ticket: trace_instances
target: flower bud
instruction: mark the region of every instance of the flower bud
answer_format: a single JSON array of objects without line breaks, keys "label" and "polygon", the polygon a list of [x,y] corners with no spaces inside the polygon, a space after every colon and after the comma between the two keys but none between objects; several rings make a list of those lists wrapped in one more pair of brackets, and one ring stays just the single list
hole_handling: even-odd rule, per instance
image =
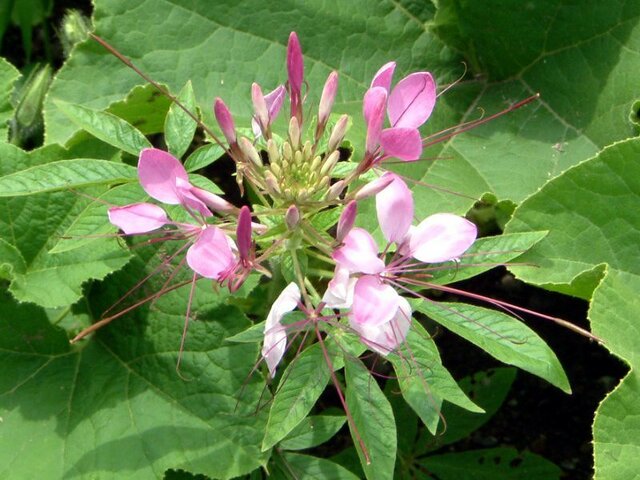
[{"label": "flower bud", "polygon": [[252,242],[251,236],[252,230],[251,212],[247,206],[243,206],[240,210],[238,217],[237,229],[236,230],[236,240],[239,256],[242,262],[249,258]]},{"label": "flower bud", "polygon": [[354,224],[357,211],[357,202],[352,200],[347,205],[341,214],[337,226],[336,241],[338,244],[342,243],[344,239],[349,232],[352,228]]},{"label": "flower bud", "polygon": [[271,171],[267,170],[264,174],[265,185],[267,190],[268,190],[271,196],[281,194],[281,190],[278,181],[274,175]]},{"label": "flower bud", "polygon": [[253,83],[251,91],[252,95],[252,99],[255,115],[256,120],[263,134],[268,130],[270,122],[269,114],[267,104],[261,88],[257,83]]},{"label": "flower bud", "polygon": [[323,129],[327,121],[331,112],[337,91],[338,81],[338,73],[334,71],[329,75],[325,84],[323,90],[319,105],[318,121],[318,125],[322,125]]},{"label": "flower bud", "polygon": [[372,181],[365,185],[355,194],[354,199],[358,201],[371,196],[375,195],[387,187],[394,180],[394,176],[391,174],[385,174],[379,178]]},{"label": "flower bud", "polygon": [[344,180],[339,180],[330,187],[324,199],[328,201],[332,201],[339,197],[343,191],[346,186]]},{"label": "flower bud", "polygon": [[348,128],[348,123],[349,119],[348,115],[344,114],[339,119],[335,125],[330,136],[328,144],[327,150],[330,151],[336,150],[342,142]]},{"label": "flower bud", "polygon": [[294,149],[299,149],[301,135],[299,121],[295,116],[291,117],[289,125],[289,137],[291,145]]},{"label": "flower bud", "polygon": [[220,213],[231,213],[237,211],[237,207],[227,201],[221,197],[215,194],[200,188],[191,186],[190,191],[194,196],[208,207]]},{"label": "flower bud", "polygon": [[262,167],[263,166],[261,158],[258,152],[252,143],[246,137],[242,137],[239,141],[239,145],[241,150],[248,159],[258,167]]},{"label": "flower bud", "polygon": [[333,169],[339,160],[340,154],[338,151],[334,151],[329,157],[325,159],[323,164],[320,170],[320,176],[328,175]]},{"label": "flower bud", "polygon": [[234,122],[231,113],[222,99],[218,97],[214,103],[214,113],[221,130],[229,145],[235,144],[237,140]]},{"label": "flower bud", "polygon": [[297,226],[300,220],[300,214],[299,210],[295,205],[291,205],[287,210],[285,217],[285,222],[289,230],[294,230]]}]

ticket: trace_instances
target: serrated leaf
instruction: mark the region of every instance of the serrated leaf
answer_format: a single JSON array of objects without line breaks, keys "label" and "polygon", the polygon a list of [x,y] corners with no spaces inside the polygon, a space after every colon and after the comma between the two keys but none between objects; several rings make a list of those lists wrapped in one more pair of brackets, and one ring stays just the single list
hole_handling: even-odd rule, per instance
[{"label": "serrated leaf", "polygon": [[[197,124],[178,104],[174,102],[169,109],[166,117],[164,129],[165,139],[169,152],[177,158],[181,158],[191,144],[197,125]],[[178,101],[187,109],[197,116],[195,96],[191,82],[188,81],[177,96]]]},{"label": "serrated leaf", "polygon": [[474,413],[484,411],[468,398],[448,371],[442,364],[436,345],[426,331],[418,322],[414,322],[406,340],[406,346],[401,348],[399,354],[390,356],[398,381],[403,396],[431,432],[435,434],[440,420],[442,400],[444,399]]},{"label": "serrated leaf", "polygon": [[345,415],[316,415],[306,417],[296,428],[289,433],[285,439],[280,442],[280,448],[287,450],[301,450],[311,448],[324,443],[334,436],[342,427],[346,420]]},{"label": "serrated leaf", "polygon": [[330,377],[330,373],[320,344],[314,344],[301,353],[295,360],[288,365],[283,374],[283,379],[275,395],[269,413],[269,417],[262,443],[262,451],[268,450],[288,435],[308,414],[327,385]]},{"label": "serrated leaf", "polygon": [[12,197],[79,188],[95,185],[129,182],[137,180],[137,173],[135,168],[125,164],[103,160],[91,159],[74,159],[57,161],[20,170],[0,177],[0,197]]},{"label": "serrated leaf", "polygon": [[[357,359],[345,358],[346,396],[346,402],[354,422],[349,425],[354,444],[359,456],[362,468],[368,480],[389,480],[393,478],[396,456],[397,443],[395,422],[391,406],[375,380],[363,364]],[[366,456],[362,447],[366,450]]]},{"label": "serrated leaf", "polygon": [[149,148],[152,146],[140,131],[124,120],[114,115],[107,112],[95,110],[81,105],[76,105],[63,102],[57,102],[56,105],[62,112],[78,126],[103,141],[137,157],[144,148]]},{"label": "serrated leaf", "polygon": [[497,479],[514,480],[518,479],[545,480],[561,479],[562,471],[558,466],[538,455],[528,452],[519,453],[515,448],[495,448],[493,449],[474,450],[465,452],[448,453],[430,456],[416,462],[422,467],[441,478],[461,480],[492,480]]},{"label": "serrated leaf", "polygon": [[500,361],[520,368],[544,379],[566,392],[570,393],[569,382],[556,356],[547,344],[532,330],[519,320],[502,312],[460,303],[422,301],[416,305],[416,309],[455,333],[476,345]]}]

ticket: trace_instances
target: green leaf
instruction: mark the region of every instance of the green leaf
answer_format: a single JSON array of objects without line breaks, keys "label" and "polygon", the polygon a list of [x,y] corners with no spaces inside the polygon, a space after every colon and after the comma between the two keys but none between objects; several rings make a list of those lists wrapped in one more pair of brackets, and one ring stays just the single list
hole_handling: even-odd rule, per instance
[{"label": "green leaf", "polygon": [[443,433],[435,436],[426,431],[416,443],[417,454],[421,455],[429,451],[435,450],[463,439],[467,437],[491,419],[498,410],[506,398],[516,375],[516,369],[508,367],[502,367],[478,372],[471,376],[463,378],[459,383],[462,390],[476,403],[484,409],[486,413],[475,413],[464,410],[454,405],[445,404],[442,410],[442,416],[447,420],[447,428]]},{"label": "green leaf", "polygon": [[[177,103],[173,103],[170,108],[166,117],[164,129],[165,135],[165,141],[168,147],[169,152],[177,158],[181,158],[190,146],[194,136],[197,124]],[[197,115],[195,94],[194,93],[192,83],[188,81],[177,96],[178,101],[185,107],[195,115]]]},{"label": "green leaf", "polygon": [[71,104],[63,102],[56,102],[57,107],[70,119],[77,125],[101,140],[107,143],[123,150],[137,157],[142,149],[151,147],[151,145],[141,132],[124,120],[114,115],[107,112],[95,110],[84,106]]},{"label": "green leaf", "polygon": [[[33,302],[46,307],[54,308],[71,304],[78,300],[82,293],[82,284],[90,279],[100,279],[124,265],[130,257],[129,253],[123,250],[114,239],[103,239],[72,251],[51,255],[47,253],[57,242],[79,212],[88,202],[86,198],[70,192],[44,192],[23,197],[0,198],[0,239],[20,252],[3,258],[11,263],[11,291],[18,300]],[[33,166],[45,161],[58,159],[64,152],[53,146],[27,153],[13,146],[0,143],[0,174],[6,174],[0,179],[7,179],[13,171],[27,172],[41,167]],[[42,178],[42,186],[51,187],[51,179]],[[58,165],[74,161],[53,162]]]},{"label": "green leaf", "polygon": [[435,434],[440,420],[442,399],[446,400],[470,411],[477,412],[484,411],[467,397],[442,363],[436,346],[426,330],[418,323],[414,322],[406,340],[406,348],[402,348],[399,354],[394,354],[389,357],[396,373],[402,394],[407,402],[419,416],[427,428]]},{"label": "green leaf", "polygon": [[345,468],[338,464],[326,459],[305,455],[293,453],[285,453],[284,459],[287,464],[287,471],[299,478],[322,480],[357,480],[358,477]]},{"label": "green leaf", "polygon": [[172,103],[171,100],[162,94],[151,84],[134,86],[127,94],[124,100],[118,101],[109,105],[107,111],[112,114],[126,121],[137,128],[143,135],[151,135],[163,132],[166,116]]},{"label": "green leaf", "polygon": [[397,444],[395,422],[391,406],[375,380],[359,360],[345,357],[346,395],[346,402],[354,422],[349,425],[354,444],[357,450],[363,470],[368,480],[385,479],[389,480],[393,478],[395,464]]},{"label": "green leaf", "polygon": [[429,283],[445,284],[471,278],[498,265],[507,264],[520,256],[545,237],[548,232],[525,232],[514,234],[506,234],[490,237],[479,238],[461,257],[452,268],[433,269],[430,273],[434,277],[429,279]]},{"label": "green leaf", "polygon": [[297,358],[288,365],[282,376],[282,380],[275,395],[269,413],[268,421],[262,444],[262,451],[268,450],[288,435],[308,414],[326,387],[330,377],[329,369],[320,344],[314,344],[301,353]]},{"label": "green leaf", "polygon": [[186,160],[184,164],[186,170],[190,172],[204,168],[219,159],[224,154],[224,150],[221,146],[214,144],[207,144],[194,151]]},{"label": "green leaf", "polygon": [[[15,82],[21,76],[17,69],[8,62],[2,58],[0,58],[0,141],[6,141],[8,138],[8,122],[13,114],[13,108],[10,101]],[[0,17],[0,24],[2,23],[2,19]],[[2,36],[0,35],[0,41]]]},{"label": "green leaf", "polygon": [[0,278],[11,280],[13,279],[15,274],[23,274],[27,268],[24,258],[18,249],[5,240],[0,238]]},{"label": "green leaf", "polygon": [[542,225],[551,232],[523,258],[540,266],[534,271],[515,269],[520,277],[556,290],[563,290],[592,300],[589,316],[594,334],[602,339],[606,347],[631,365],[631,371],[622,382],[602,403],[596,414],[593,428],[596,478],[608,480],[634,476],[640,467],[637,460],[640,444],[639,438],[631,433],[640,429],[637,399],[640,394],[640,359],[637,346],[640,341],[637,326],[640,310],[634,299],[640,286],[640,219],[637,214],[640,203],[640,139],[631,139],[606,148],[595,157],[573,168],[552,181],[519,207],[507,227],[508,231],[524,231],[538,228]]},{"label": "green leaf", "polygon": [[301,450],[311,448],[324,443],[334,436],[340,430],[344,424],[346,419],[344,415],[318,415],[306,417],[294,430],[292,430],[280,444],[281,448],[287,450]]},{"label": "green leaf", "polygon": [[259,343],[264,340],[265,320],[256,324],[249,326],[247,329],[240,332],[239,333],[227,338],[226,341],[230,342],[241,343]]},{"label": "green leaf", "polygon": [[454,303],[423,301],[416,305],[417,310],[427,315],[433,320],[478,346],[497,359],[503,362],[520,368],[544,379],[550,383],[570,394],[570,387],[566,375],[554,353],[536,333],[519,320],[502,312],[460,303]]},{"label": "green leaf", "polygon": [[[131,315],[119,319],[76,348],[70,347],[65,331],[51,326],[43,310],[32,305],[16,303],[0,293],[0,331],[0,360],[5,371],[0,382],[0,412],[3,434],[0,438],[0,477],[8,479],[36,477],[44,480],[64,478],[121,478],[154,479],[168,468],[180,468],[226,479],[247,473],[266,463],[267,458],[258,449],[266,415],[256,410],[262,391],[262,381],[256,376],[246,381],[257,353],[257,346],[223,344],[224,337],[246,327],[248,320],[236,308],[223,306],[228,299],[228,294],[215,295],[207,287],[198,288],[193,307],[199,321],[191,322],[180,373],[191,381],[184,381],[175,371],[189,290],[188,286],[159,298],[151,308],[140,307]],[[139,263],[126,272],[117,275],[101,286],[102,302],[114,302],[145,273]]]},{"label": "green leaf", "polygon": [[443,479],[470,480],[520,479],[541,480],[547,480],[560,479],[562,475],[562,470],[554,464],[540,456],[529,452],[519,453],[515,448],[496,448],[444,454],[430,456],[417,462],[423,468]]},{"label": "green leaf", "polygon": [[75,159],[58,161],[36,166],[8,174],[0,177],[0,197],[12,197],[64,190],[68,191],[73,188],[81,188],[94,185],[120,183],[133,181],[137,179],[137,172],[135,168],[125,164],[103,160],[91,159]]}]

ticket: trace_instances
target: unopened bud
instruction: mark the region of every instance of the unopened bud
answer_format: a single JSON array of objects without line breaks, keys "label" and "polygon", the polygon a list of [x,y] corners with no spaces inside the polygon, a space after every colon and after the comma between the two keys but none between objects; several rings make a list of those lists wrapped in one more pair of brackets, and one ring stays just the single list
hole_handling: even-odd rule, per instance
[{"label": "unopened bud", "polygon": [[323,129],[327,121],[331,112],[336,95],[338,83],[338,73],[333,70],[328,77],[323,89],[319,105],[318,126],[322,125]]},{"label": "unopened bud", "polygon": [[354,224],[357,212],[357,202],[352,200],[347,205],[342,212],[338,222],[336,236],[336,241],[338,244],[342,243],[344,239],[349,232],[352,228]]},{"label": "unopened bud", "polygon": [[386,173],[379,178],[370,182],[362,187],[355,195],[354,200],[360,200],[375,195],[387,187],[394,179],[394,175]]},{"label": "unopened bud", "polygon": [[237,142],[235,127],[232,115],[226,105],[221,98],[217,97],[214,103],[214,113],[221,130],[230,146]]},{"label": "unopened bud", "polygon": [[263,134],[268,130],[270,122],[268,109],[266,101],[260,86],[256,83],[253,83],[251,92],[252,94],[252,100],[257,121],[261,129]]},{"label": "unopened bud", "polygon": [[271,139],[269,139],[267,143],[267,150],[270,162],[272,165],[280,160],[280,156],[278,148],[275,142]]},{"label": "unopened bud", "polygon": [[291,145],[294,149],[298,149],[300,145],[300,136],[301,138],[300,126],[297,118],[295,116],[291,118],[289,125],[289,137]]},{"label": "unopened bud", "polygon": [[297,226],[300,220],[300,214],[299,210],[295,205],[291,205],[287,210],[285,217],[285,222],[289,230],[294,230]]},{"label": "unopened bud", "polygon": [[[264,174],[264,178],[267,189],[271,195],[280,194],[281,190],[278,181],[274,175],[271,171],[267,170]],[[273,168],[275,165],[270,166]]]},{"label": "unopened bud", "polygon": [[251,212],[247,206],[243,206],[240,210],[238,218],[236,233],[236,240],[239,256],[242,261],[246,260],[249,258],[252,242],[251,236],[252,230]]},{"label": "unopened bud", "polygon": [[342,142],[348,128],[348,123],[349,119],[348,115],[344,114],[339,118],[332,131],[329,139],[327,151],[331,151],[336,150]]},{"label": "unopened bud", "polygon": [[338,151],[334,151],[328,158],[326,158],[320,170],[320,175],[323,176],[329,174],[333,169],[339,160],[340,154]]},{"label": "unopened bud", "polygon": [[332,201],[339,197],[343,191],[346,185],[344,180],[339,180],[330,187],[324,199],[328,201]]},{"label": "unopened bud", "polygon": [[91,21],[78,10],[70,9],[65,14],[62,21],[59,35],[62,45],[65,58],[69,56],[73,47],[78,43],[86,39],[91,29]]},{"label": "unopened bud", "polygon": [[239,145],[241,150],[248,159],[258,167],[262,167],[263,166],[261,158],[258,152],[250,140],[245,137],[241,137],[239,141]]}]

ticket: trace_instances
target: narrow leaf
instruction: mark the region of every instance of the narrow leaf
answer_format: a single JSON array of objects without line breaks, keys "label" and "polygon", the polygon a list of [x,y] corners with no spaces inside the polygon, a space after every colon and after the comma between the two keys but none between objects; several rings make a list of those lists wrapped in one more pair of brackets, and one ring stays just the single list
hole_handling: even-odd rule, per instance
[{"label": "narrow leaf", "polygon": [[300,450],[314,447],[318,445],[322,444],[331,438],[341,429],[344,424],[346,419],[344,415],[319,415],[315,416],[308,416],[280,443],[280,447],[287,450]]},{"label": "narrow leaf", "polygon": [[142,133],[133,126],[124,120],[112,114],[105,112],[91,109],[80,105],[76,105],[58,101],[56,105],[63,113],[77,125],[101,140],[133,155],[138,156],[141,150],[152,146]]},{"label": "narrow leaf", "polygon": [[295,476],[294,478],[301,478],[313,480],[358,480],[357,476],[342,466],[329,460],[312,456],[292,453],[287,453],[284,457],[287,464],[287,470]]},{"label": "narrow leaf", "polygon": [[[193,139],[197,124],[177,103],[173,103],[170,108],[166,116],[164,129],[165,139],[169,152],[177,158],[181,158],[189,147]],[[178,101],[196,116],[197,114],[197,108],[195,96],[191,81],[188,81],[177,96]]]},{"label": "narrow leaf", "polygon": [[186,160],[184,164],[186,170],[190,172],[204,168],[217,160],[225,154],[224,149],[220,146],[216,144],[207,144],[194,151]]}]

